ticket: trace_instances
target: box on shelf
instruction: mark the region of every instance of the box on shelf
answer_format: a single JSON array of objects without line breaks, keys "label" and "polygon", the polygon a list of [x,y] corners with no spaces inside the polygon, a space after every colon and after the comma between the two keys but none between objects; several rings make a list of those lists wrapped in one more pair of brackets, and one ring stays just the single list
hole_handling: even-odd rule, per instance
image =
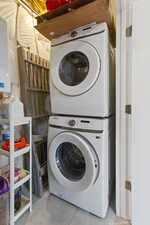
[{"label": "box on shelf", "polygon": [[51,40],[58,37],[70,32],[75,29],[77,29],[77,28],[94,22],[99,23],[106,22],[110,28],[111,34],[112,43],[115,47],[115,32],[114,17],[112,14],[112,10],[110,10],[110,7],[109,0],[76,0],[71,3],[58,8],[40,16],[41,17],[37,17],[37,26],[34,27],[43,35],[48,39]]}]

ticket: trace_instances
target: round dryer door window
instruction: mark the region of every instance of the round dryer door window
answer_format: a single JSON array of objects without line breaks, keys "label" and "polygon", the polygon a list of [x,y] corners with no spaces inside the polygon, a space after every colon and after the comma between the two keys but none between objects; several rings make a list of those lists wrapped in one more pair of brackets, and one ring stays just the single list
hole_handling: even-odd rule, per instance
[{"label": "round dryer door window", "polygon": [[77,40],[77,41],[72,42],[65,44],[59,46],[53,47],[51,63],[51,75],[52,81],[55,87],[61,92],[66,95],[73,96],[81,95],[82,94],[86,92],[94,85],[100,74],[101,67],[101,63],[100,56],[97,51],[93,46],[86,42]]},{"label": "round dryer door window", "polygon": [[65,85],[70,86],[74,86],[78,85],[85,80],[89,72],[89,61],[87,57],[87,56],[80,52],[72,52],[64,56],[64,57],[61,62],[59,68],[59,75],[61,80]]},{"label": "round dryer door window", "polygon": [[71,132],[64,132],[56,136],[50,145],[49,152],[49,161],[51,169],[57,181],[62,185],[71,191],[82,191],[87,189],[92,185],[93,185],[97,177],[98,171],[99,170],[98,165],[98,160],[96,155],[93,149],[85,139],[78,135]]}]

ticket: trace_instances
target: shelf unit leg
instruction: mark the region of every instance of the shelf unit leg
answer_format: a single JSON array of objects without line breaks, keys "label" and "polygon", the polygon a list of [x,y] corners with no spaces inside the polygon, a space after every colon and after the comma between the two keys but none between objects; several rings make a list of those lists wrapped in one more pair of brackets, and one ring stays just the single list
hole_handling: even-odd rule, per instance
[{"label": "shelf unit leg", "polygon": [[14,123],[13,119],[11,119],[10,124],[10,150],[11,148],[10,153],[10,225],[14,225],[15,223],[15,197],[14,180],[14,176],[15,176],[14,172],[15,168],[14,151]]},{"label": "shelf unit leg", "polygon": [[29,126],[30,132],[29,130],[30,138],[30,212],[32,212],[32,150],[31,152],[32,146],[32,120],[30,120]]}]

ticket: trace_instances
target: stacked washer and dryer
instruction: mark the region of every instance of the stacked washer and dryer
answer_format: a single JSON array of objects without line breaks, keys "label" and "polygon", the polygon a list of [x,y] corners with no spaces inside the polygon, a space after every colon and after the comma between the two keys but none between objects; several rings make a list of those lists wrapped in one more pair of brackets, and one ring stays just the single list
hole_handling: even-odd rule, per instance
[{"label": "stacked washer and dryer", "polygon": [[52,115],[49,120],[48,149],[48,153],[49,161],[48,165],[49,183],[49,189],[50,193],[95,215],[104,218],[108,209],[114,174],[113,164],[114,160],[114,91],[112,66],[112,53],[109,41],[109,32],[106,23],[98,24],[93,23],[75,30],[70,33],[52,41],[50,84],[51,88],[51,105]]}]

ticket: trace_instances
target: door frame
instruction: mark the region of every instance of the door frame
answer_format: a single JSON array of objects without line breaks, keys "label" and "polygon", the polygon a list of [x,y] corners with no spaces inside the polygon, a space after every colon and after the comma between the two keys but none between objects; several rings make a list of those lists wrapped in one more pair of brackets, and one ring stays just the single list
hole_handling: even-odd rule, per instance
[{"label": "door frame", "polygon": [[125,107],[127,103],[127,97],[126,99],[128,89],[126,71],[127,73],[126,62],[126,39],[127,17],[127,11],[128,7],[131,2],[130,0],[116,0],[117,13],[116,18],[116,54],[116,215],[123,218],[128,219],[127,210],[128,205],[127,198],[127,191],[125,187],[125,182],[127,178],[127,165],[128,161],[127,156],[127,149],[128,145],[127,140],[127,119],[125,111]]}]

